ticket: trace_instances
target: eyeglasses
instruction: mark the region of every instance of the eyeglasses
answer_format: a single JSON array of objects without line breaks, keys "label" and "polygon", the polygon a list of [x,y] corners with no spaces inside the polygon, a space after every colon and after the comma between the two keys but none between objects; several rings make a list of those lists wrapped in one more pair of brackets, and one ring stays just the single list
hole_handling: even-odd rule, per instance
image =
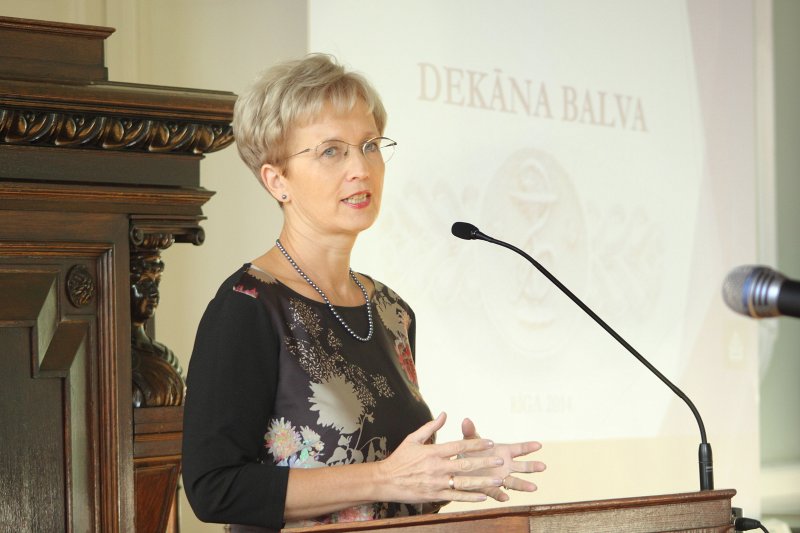
[{"label": "eyeglasses", "polygon": [[330,140],[324,141],[313,148],[308,148],[287,157],[287,159],[306,153],[313,153],[316,160],[325,166],[334,167],[343,164],[348,155],[351,147],[358,147],[368,162],[384,164],[389,161],[393,155],[397,144],[395,141],[386,137],[376,137],[365,141],[360,144],[352,144],[339,140]]}]

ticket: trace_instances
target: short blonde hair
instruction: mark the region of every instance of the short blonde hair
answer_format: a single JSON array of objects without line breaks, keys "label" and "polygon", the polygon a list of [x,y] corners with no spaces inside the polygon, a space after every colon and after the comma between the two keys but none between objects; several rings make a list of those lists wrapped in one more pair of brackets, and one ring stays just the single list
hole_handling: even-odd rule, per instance
[{"label": "short blonde hair", "polygon": [[291,127],[312,120],[328,102],[337,109],[345,111],[353,108],[360,100],[366,103],[368,110],[373,114],[378,131],[383,134],[386,123],[386,111],[376,91],[362,75],[348,71],[332,56],[324,54],[311,54],[302,59],[278,64],[265,71],[246,92],[239,96],[234,106],[233,121],[233,130],[238,152],[243,160],[260,181],[260,168],[267,163],[280,166],[287,156],[287,141]]}]

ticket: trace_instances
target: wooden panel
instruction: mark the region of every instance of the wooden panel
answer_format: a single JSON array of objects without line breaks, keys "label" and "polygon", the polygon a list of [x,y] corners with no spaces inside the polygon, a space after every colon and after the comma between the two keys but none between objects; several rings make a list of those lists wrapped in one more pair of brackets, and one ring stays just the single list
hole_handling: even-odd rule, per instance
[{"label": "wooden panel", "polygon": [[0,368],[5,384],[0,390],[0,418],[2,425],[0,432],[0,472],[0,531],[59,531],[65,529],[66,519],[63,502],[66,498],[66,485],[63,473],[66,460],[63,435],[58,429],[64,426],[64,407],[61,401],[62,385],[57,379],[31,383],[30,368],[31,345],[29,328],[20,327],[0,327],[0,344],[3,348],[0,358]]},{"label": "wooden panel", "polygon": [[151,407],[134,409],[134,455],[137,531],[158,532],[176,531],[175,503],[180,472],[183,406],[169,406],[167,407]]},{"label": "wooden panel", "polygon": [[180,455],[153,459],[135,459],[136,508],[136,531],[158,533],[164,532],[167,528],[176,495],[176,488],[180,472]]},{"label": "wooden panel", "polygon": [[[0,375],[4,377],[0,393],[0,444],[3,475],[0,482],[0,531],[132,531],[133,518],[133,479],[130,368],[116,363],[129,352],[129,324],[118,312],[129,305],[127,259],[127,246],[119,250],[113,243],[127,240],[127,218],[122,215],[101,215],[74,213],[0,211]],[[17,240],[23,232],[29,240]]]},{"label": "wooden panel", "polygon": [[94,348],[87,341],[91,325],[83,320],[65,321],[59,320],[58,270],[20,267],[11,269],[0,266],[0,356],[0,373],[3,377],[3,386],[0,390],[0,444],[3,476],[0,488],[0,530],[37,531],[92,530],[93,510],[98,502],[93,499],[73,498],[76,489],[80,494],[89,481],[89,472],[98,452],[90,436],[96,434],[95,420],[86,413],[87,396],[93,394],[87,378],[94,372],[87,352]]},{"label": "wooden panel", "polygon": [[[183,406],[178,406],[174,407],[158,407],[138,409],[134,410],[134,426],[136,435],[153,434],[178,433],[182,433]],[[136,453],[136,457],[145,457],[149,455]]]},{"label": "wooden panel", "polygon": [[[136,435],[134,442],[134,457],[156,457],[166,455],[180,454],[181,450],[182,432],[171,433]],[[140,408],[144,410],[150,408]]]}]

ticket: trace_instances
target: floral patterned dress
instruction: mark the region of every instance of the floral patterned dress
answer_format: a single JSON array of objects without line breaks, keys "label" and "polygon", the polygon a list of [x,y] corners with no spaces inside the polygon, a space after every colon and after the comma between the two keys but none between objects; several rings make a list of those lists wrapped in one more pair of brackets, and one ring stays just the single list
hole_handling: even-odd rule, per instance
[{"label": "floral patterned dress", "polygon": [[[303,297],[258,268],[247,265],[228,280],[206,310],[189,369],[184,436],[184,481],[195,512],[215,495],[197,493],[223,490],[231,496],[228,504],[220,506],[224,512],[214,514],[213,520],[276,527],[275,513],[282,512],[288,468],[313,468],[376,461],[386,458],[407,435],[432,418],[430,412],[420,395],[414,364],[414,313],[407,304],[388,287],[373,279],[375,289],[370,299],[374,318],[374,337],[368,342],[359,341],[347,333],[325,304]],[[419,514],[422,506],[379,501],[313,519],[281,524],[287,528],[326,523],[356,521]],[[243,506],[242,498],[264,507],[264,501],[244,495],[236,500],[233,496],[248,489],[241,484],[254,482],[238,470],[253,469],[253,461],[263,465],[264,484],[274,485],[267,497],[275,501],[270,517],[258,509],[238,514],[246,519],[230,519],[236,515],[229,508]],[[337,311],[356,333],[364,334],[369,328],[364,305],[355,307],[337,307]],[[192,438],[220,449],[228,461],[209,458],[202,464],[208,446],[188,444]],[[251,398],[260,399],[263,405],[247,406],[247,387],[254,387]],[[220,389],[229,391],[227,397],[220,397],[221,407],[208,399],[208,393],[218,397]],[[223,362],[227,361],[248,375],[243,381]],[[237,421],[246,437],[235,435]],[[222,348],[226,334],[233,348]],[[220,322],[231,325],[229,331],[220,330]],[[258,337],[246,343],[247,335]],[[264,495],[260,487],[251,488]],[[226,464],[235,459],[239,464]]]}]

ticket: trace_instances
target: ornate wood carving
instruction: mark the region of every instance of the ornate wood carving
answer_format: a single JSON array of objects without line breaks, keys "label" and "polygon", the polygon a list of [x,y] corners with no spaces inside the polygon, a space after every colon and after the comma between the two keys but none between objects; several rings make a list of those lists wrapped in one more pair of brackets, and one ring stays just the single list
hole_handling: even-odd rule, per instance
[{"label": "ornate wood carving", "polygon": [[145,330],[145,324],[154,314],[160,298],[158,287],[164,266],[158,249],[131,251],[131,335],[133,394],[133,407],[149,407],[182,405],[185,392],[185,384],[177,358],[167,346],[151,338]]},{"label": "ornate wood carving", "polygon": [[219,150],[231,144],[233,137],[230,124],[219,123],[215,124],[181,121],[170,121],[111,115],[64,113],[32,108],[8,108],[0,108],[0,139],[8,144],[138,151],[161,153],[185,153],[198,155]]},{"label": "ornate wood carving", "polygon": [[164,266],[160,256],[161,251],[169,247],[175,242],[188,242],[198,245],[204,241],[204,233],[198,222],[203,217],[180,217],[166,218],[155,216],[132,216],[129,235],[131,248],[131,315],[133,390],[133,407],[157,407],[182,405],[185,392],[185,383],[177,357],[168,347],[152,338],[145,329],[146,322],[152,318],[159,302],[159,285]]},{"label": "ornate wood carving", "polygon": [[83,307],[89,304],[94,299],[96,290],[94,280],[91,274],[85,266],[81,265],[75,265],[68,271],[66,279],[68,297],[73,306],[78,307]]},{"label": "ornate wood carving", "polygon": [[[5,44],[0,51],[0,143],[21,145],[200,155],[225,148],[233,141],[229,109],[235,96],[230,93],[123,84],[108,82],[103,59],[103,42],[114,29],[0,17],[0,39]],[[67,84],[53,84],[54,80],[70,80]]]},{"label": "ornate wood carving", "polygon": [[169,217],[146,215],[133,215],[131,221],[130,240],[134,250],[164,250],[175,242],[201,245],[206,237],[203,229],[198,223],[206,218],[201,216]]}]

